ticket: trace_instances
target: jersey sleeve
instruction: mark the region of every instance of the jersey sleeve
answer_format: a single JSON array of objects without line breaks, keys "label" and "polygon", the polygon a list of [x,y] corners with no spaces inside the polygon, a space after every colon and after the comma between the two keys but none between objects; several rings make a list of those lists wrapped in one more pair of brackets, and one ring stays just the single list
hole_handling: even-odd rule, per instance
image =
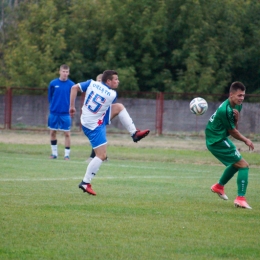
[{"label": "jersey sleeve", "polygon": [[117,100],[117,96],[116,96],[112,103],[113,104],[115,104]]},{"label": "jersey sleeve", "polygon": [[92,80],[87,80],[87,81],[79,83],[77,84],[79,85],[82,92],[86,92],[86,91],[90,84]]},{"label": "jersey sleeve", "polygon": [[234,129],[235,127],[235,118],[233,113],[233,109],[229,107],[227,107],[225,120],[223,122],[225,126],[225,127],[227,130]]}]

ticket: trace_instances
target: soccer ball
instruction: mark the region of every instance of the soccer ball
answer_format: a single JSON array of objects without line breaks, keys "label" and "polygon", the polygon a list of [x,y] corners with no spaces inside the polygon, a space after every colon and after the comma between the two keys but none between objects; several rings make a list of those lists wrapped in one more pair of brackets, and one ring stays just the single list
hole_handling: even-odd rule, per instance
[{"label": "soccer ball", "polygon": [[198,97],[194,98],[190,103],[190,110],[193,114],[198,115],[202,115],[207,111],[208,107],[207,101],[205,99]]}]

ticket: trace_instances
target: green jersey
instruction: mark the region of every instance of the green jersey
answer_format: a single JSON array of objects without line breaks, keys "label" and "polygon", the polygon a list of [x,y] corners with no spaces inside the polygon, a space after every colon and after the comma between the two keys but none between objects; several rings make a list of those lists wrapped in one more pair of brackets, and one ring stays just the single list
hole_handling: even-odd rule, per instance
[{"label": "green jersey", "polygon": [[206,127],[205,131],[206,139],[206,143],[209,145],[219,142],[225,139],[229,136],[229,134],[228,130],[234,129],[236,127],[235,124],[235,118],[233,113],[233,109],[237,109],[240,112],[242,108],[242,103],[241,105],[237,105],[233,108],[232,109],[231,105],[228,98],[220,105],[216,111],[210,118]]}]

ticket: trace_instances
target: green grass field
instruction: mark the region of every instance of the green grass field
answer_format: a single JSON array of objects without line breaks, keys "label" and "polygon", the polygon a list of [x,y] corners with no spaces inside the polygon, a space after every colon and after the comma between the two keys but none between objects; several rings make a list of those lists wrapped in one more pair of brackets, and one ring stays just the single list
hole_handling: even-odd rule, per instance
[{"label": "green grass field", "polygon": [[[167,148],[149,148],[108,146],[109,162],[102,165],[92,184],[98,196],[91,196],[84,193],[77,187],[84,175],[87,165],[85,161],[90,151],[89,146],[80,145],[74,146],[70,161],[48,159],[50,149],[49,145],[9,144],[0,143],[0,163],[1,167],[0,184],[1,205],[0,209],[1,227],[0,259],[98,259],[102,260],[131,259],[149,260],[168,259],[260,259],[260,230],[259,181],[260,157],[258,153],[247,153],[243,155],[251,165],[247,198],[252,210],[238,209],[233,206],[233,201],[236,195],[236,177],[226,185],[226,192],[229,197],[229,201],[223,201],[210,191],[210,186],[217,181],[224,169],[208,151],[182,150],[175,150]],[[61,145],[60,154],[64,153]]]}]

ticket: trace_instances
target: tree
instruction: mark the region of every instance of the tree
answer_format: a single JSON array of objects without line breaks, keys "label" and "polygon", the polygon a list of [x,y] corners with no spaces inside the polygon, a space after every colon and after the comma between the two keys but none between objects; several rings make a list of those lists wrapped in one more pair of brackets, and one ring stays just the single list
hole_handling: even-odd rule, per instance
[{"label": "tree", "polygon": [[0,40],[1,70],[0,79],[2,85],[17,86],[44,87],[56,74],[57,68],[64,63],[71,65],[71,78],[77,82],[94,77],[106,69],[115,69],[120,72],[121,90],[160,91],[216,93],[227,92],[231,82],[237,80],[242,81],[247,87],[247,93],[259,93],[259,81],[260,65],[258,61],[260,36],[260,4],[258,0],[144,0],[137,1],[131,0],[122,1],[118,0],[14,0],[2,0],[0,30]]},{"label": "tree", "polygon": [[[126,73],[129,67],[129,73],[134,72],[137,83],[141,91],[164,90],[163,76],[169,76],[165,71],[165,62],[166,44],[165,44],[167,24],[166,23],[166,6],[164,0],[158,1],[147,0],[139,1],[129,0],[124,2],[116,0],[108,1],[104,0],[100,15],[101,29],[102,32],[97,53],[99,57],[104,57],[104,61],[102,65],[108,67],[114,67],[124,69]],[[123,87],[128,85],[131,74],[127,82],[122,83]]]},{"label": "tree", "polygon": [[52,0],[48,0],[38,3],[25,4],[20,8],[22,9],[21,14],[27,18],[20,21],[17,26],[17,36],[8,43],[8,47],[4,55],[4,59],[8,76],[5,83],[9,86],[28,87],[45,87],[48,83],[56,74],[55,72],[60,65],[60,60],[66,47],[66,43],[64,37],[64,27],[66,24],[66,17],[60,15]]},{"label": "tree", "polygon": [[244,40],[242,44],[234,56],[234,60],[232,68],[232,81],[238,80],[243,82],[247,88],[247,93],[258,94],[260,93],[260,65],[259,61],[260,53],[260,19],[259,15],[260,11],[260,2],[257,0],[252,0],[250,1],[245,1],[243,5],[244,6],[240,6],[240,10],[238,24],[242,31]]}]

